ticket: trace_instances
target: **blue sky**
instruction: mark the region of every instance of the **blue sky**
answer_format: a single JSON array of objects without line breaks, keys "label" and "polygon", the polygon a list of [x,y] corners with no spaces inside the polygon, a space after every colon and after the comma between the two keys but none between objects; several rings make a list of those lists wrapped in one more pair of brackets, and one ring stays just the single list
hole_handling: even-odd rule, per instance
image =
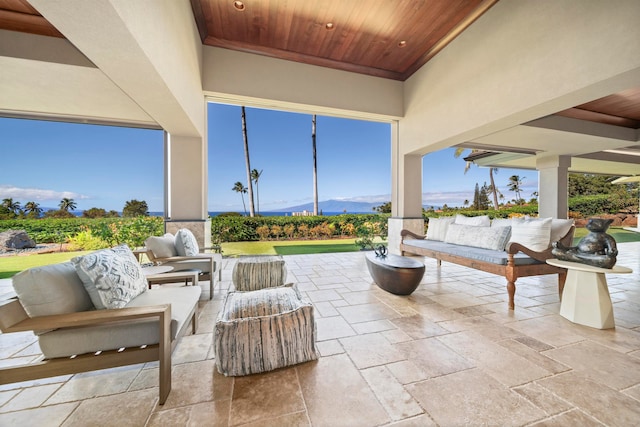
[{"label": "blue sky", "polygon": [[[20,202],[36,201],[43,207],[56,207],[63,197],[74,198],[79,211],[94,207],[120,211],[128,199],[146,200],[151,211],[163,211],[163,136],[161,131],[0,118],[0,199],[11,198]],[[340,199],[381,203],[390,200],[391,179],[390,156],[390,128],[389,124],[319,116],[317,120],[317,143],[319,200]],[[259,184],[260,210],[265,211],[307,203],[313,200],[311,115],[246,108],[251,167],[263,171]],[[209,211],[243,211],[240,194],[231,190],[236,180],[247,184],[241,127],[240,106],[209,104],[208,120],[209,144]],[[464,160],[454,158],[452,148],[426,155],[423,160],[423,204],[460,206],[465,199],[472,200],[475,183],[483,184],[488,178],[488,170],[474,166],[464,175]],[[496,176],[496,183],[508,200],[515,196],[505,188],[510,175],[517,174],[524,178],[524,197],[528,199],[537,188],[537,171],[502,169]]]}]

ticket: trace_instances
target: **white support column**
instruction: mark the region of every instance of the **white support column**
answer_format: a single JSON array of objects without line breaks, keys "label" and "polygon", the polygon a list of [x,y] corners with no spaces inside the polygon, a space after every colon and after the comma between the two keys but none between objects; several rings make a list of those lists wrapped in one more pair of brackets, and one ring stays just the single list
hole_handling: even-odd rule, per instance
[{"label": "white support column", "polygon": [[539,216],[566,219],[568,215],[568,169],[571,164],[571,157],[567,156],[550,156],[536,159],[536,167],[539,172]]},{"label": "white support column", "polygon": [[398,134],[398,123],[394,122],[391,127],[392,148],[391,152],[392,162],[392,216],[388,222],[388,243],[389,253],[400,254],[400,233],[403,228],[422,235],[424,231],[424,221],[422,217],[422,156],[417,154],[410,154],[406,155],[401,153]]},{"label": "white support column", "polygon": [[211,225],[207,209],[207,146],[205,138],[166,134],[165,141],[165,175],[166,179],[165,196],[166,201],[165,224],[166,231],[174,234],[180,228],[189,228],[194,234],[200,246],[207,247],[211,246]]}]

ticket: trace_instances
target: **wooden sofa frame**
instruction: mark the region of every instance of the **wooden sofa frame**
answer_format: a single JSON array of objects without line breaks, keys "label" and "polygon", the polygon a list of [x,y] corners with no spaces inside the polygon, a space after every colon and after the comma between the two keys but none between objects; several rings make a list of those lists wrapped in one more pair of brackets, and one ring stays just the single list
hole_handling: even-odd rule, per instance
[{"label": "wooden sofa frame", "polygon": [[70,328],[128,322],[139,319],[152,318],[159,323],[159,343],[132,348],[119,349],[66,357],[47,359],[43,357],[36,361],[22,365],[0,368],[0,385],[37,379],[110,368],[159,360],[159,405],[164,404],[171,390],[171,355],[179,339],[191,323],[193,334],[197,330],[198,304],[195,305],[189,316],[181,329],[177,334],[175,340],[171,341],[171,304],[166,304],[154,306],[99,310],[29,318],[17,297],[0,302],[0,330],[4,333]]},{"label": "wooden sofa frame", "polygon": [[[507,281],[507,290],[509,299],[508,306],[512,311],[515,307],[514,300],[516,288],[515,283],[518,278],[522,277],[551,274],[558,274],[558,291],[561,300],[567,273],[566,269],[552,266],[546,263],[547,259],[554,258],[551,252],[551,248],[541,252],[534,251],[520,244],[512,242],[508,244],[505,250],[508,258],[506,266],[499,264],[467,258],[459,255],[443,253],[432,249],[416,247],[404,244],[404,238],[425,239],[424,235],[419,235],[407,230],[402,230],[400,249],[402,255],[409,253],[436,259],[439,267],[442,261],[445,261],[505,277]],[[514,257],[519,251],[540,262],[539,264],[521,265],[515,265]],[[572,227],[560,241],[564,246],[572,246],[573,236],[576,226]]]}]

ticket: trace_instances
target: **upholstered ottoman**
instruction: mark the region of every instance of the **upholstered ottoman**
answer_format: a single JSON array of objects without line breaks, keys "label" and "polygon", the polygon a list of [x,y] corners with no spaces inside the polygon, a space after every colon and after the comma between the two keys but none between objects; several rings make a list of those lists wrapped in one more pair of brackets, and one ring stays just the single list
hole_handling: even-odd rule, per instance
[{"label": "upholstered ottoman", "polygon": [[236,290],[241,291],[251,291],[265,288],[283,286],[285,283],[287,272],[285,262],[282,256],[263,255],[261,256],[247,256],[238,258],[232,272],[232,282]]},{"label": "upholstered ottoman", "polygon": [[239,376],[258,373],[317,359],[315,340],[316,333],[313,307],[311,303],[303,300],[294,284],[281,287],[264,289],[246,292],[232,291],[227,294],[225,301],[216,321],[214,335],[214,347],[217,370],[227,376]]}]

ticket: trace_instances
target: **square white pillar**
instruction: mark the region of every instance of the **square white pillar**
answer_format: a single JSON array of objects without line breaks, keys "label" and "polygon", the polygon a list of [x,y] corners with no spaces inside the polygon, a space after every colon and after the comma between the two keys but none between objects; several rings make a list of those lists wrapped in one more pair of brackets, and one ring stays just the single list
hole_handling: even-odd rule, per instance
[{"label": "square white pillar", "polygon": [[568,169],[571,164],[571,157],[567,156],[551,156],[536,159],[536,167],[539,172],[539,197],[538,201],[539,205],[539,217],[550,217],[564,219],[568,218]]}]

